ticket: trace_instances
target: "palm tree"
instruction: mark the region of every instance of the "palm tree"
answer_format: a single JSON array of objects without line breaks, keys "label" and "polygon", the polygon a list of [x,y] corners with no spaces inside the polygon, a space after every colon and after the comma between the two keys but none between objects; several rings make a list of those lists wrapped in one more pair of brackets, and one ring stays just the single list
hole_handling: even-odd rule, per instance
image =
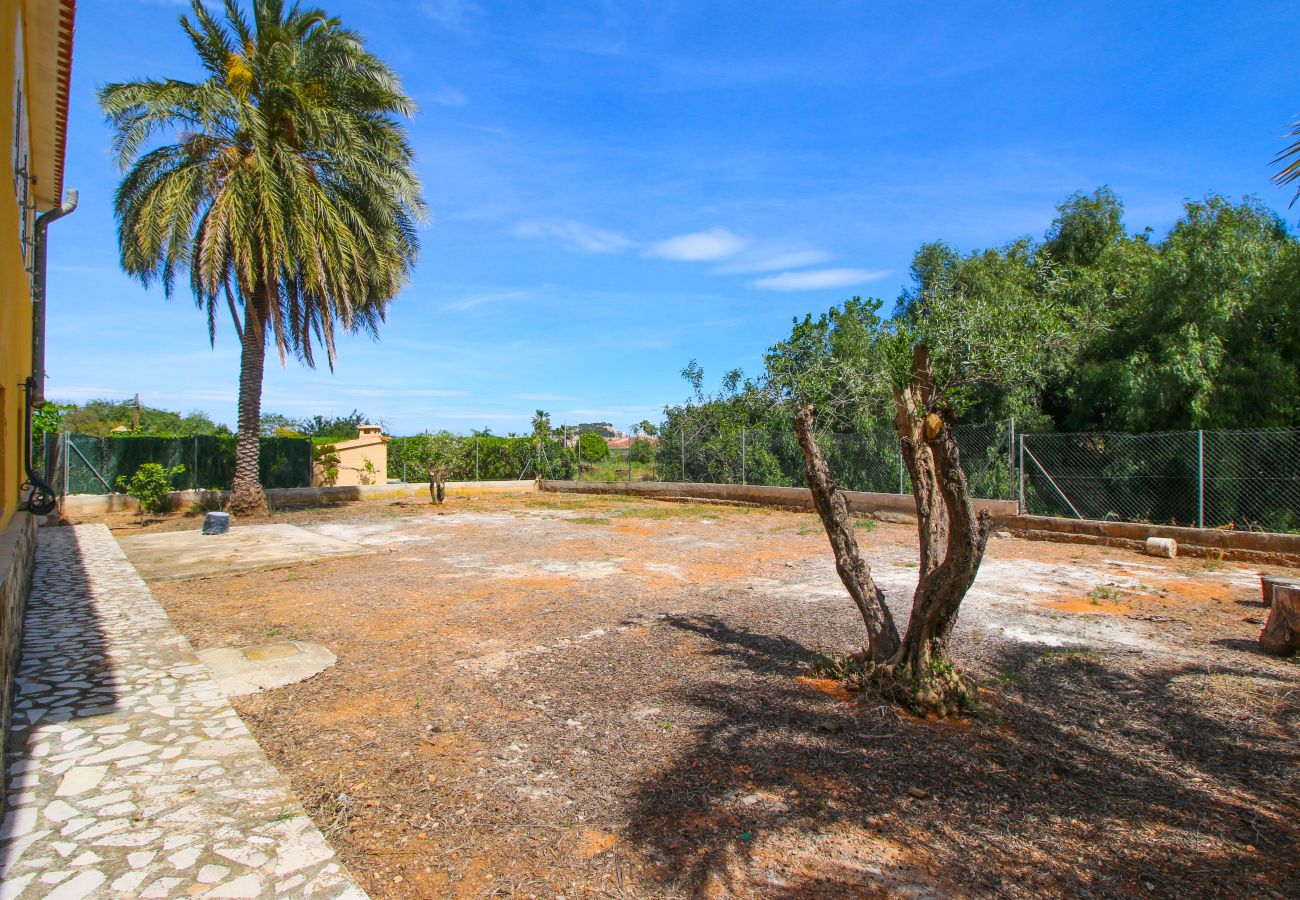
[{"label": "palm tree", "polygon": [[[1281,151],[1274,159],[1274,164],[1285,164],[1282,169],[1273,176],[1274,182],[1281,186],[1285,186],[1300,180],[1300,118],[1296,119],[1288,136],[1298,139]],[[1300,187],[1297,187],[1296,193],[1291,200],[1291,206],[1300,198]]]},{"label": "palm tree", "polygon": [[284,0],[253,0],[249,15],[233,0],[225,0],[223,23],[196,0],[181,21],[206,74],[204,81],[144,80],[106,85],[98,97],[114,133],[114,148],[124,175],[115,197],[122,267],[147,286],[157,280],[170,298],[179,275],[187,271],[196,305],[206,312],[210,339],[214,342],[219,310],[228,309],[241,344],[237,449],[231,508],[239,516],[268,511],[258,472],[260,405],[266,347],[271,341],[283,364],[289,352],[313,367],[315,348],[323,348],[332,371],[338,330],[376,334],[387,304],[407,280],[419,248],[414,225],[426,214],[405,131],[397,116],[409,116],[414,108],[393,71],[366,49],[360,37],[318,9],[285,8]]}]

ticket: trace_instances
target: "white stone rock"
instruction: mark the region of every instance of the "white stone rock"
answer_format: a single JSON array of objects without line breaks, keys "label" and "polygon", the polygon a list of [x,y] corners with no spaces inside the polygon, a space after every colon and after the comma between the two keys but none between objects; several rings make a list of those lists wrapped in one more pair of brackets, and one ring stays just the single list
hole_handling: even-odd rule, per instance
[{"label": "white stone rock", "polygon": [[79,810],[62,800],[56,799],[47,804],[43,811],[45,817],[53,821],[62,823],[80,814]]},{"label": "white stone rock", "polygon": [[79,900],[90,895],[107,880],[107,876],[102,872],[93,869],[83,871],[70,880],[64,883],[47,894],[45,900]]},{"label": "white stone rock", "polygon": [[84,762],[88,765],[148,755],[160,750],[160,746],[136,740],[125,742],[87,758]]},{"label": "white stone rock", "polygon": [[221,848],[221,847],[214,848],[214,852],[237,863],[254,869],[259,868],[267,862],[270,857],[263,853],[241,846]]},{"label": "white stone rock", "polygon": [[12,810],[6,815],[0,830],[6,838],[10,839],[29,834],[34,830],[38,819],[37,809],[33,807],[25,807]]},{"label": "white stone rock", "polygon": [[140,895],[143,898],[167,898],[171,893],[172,888],[181,883],[183,879],[172,877],[164,877],[158,879],[150,884]]},{"label": "white stone rock", "polygon": [[136,890],[147,874],[145,871],[135,871],[122,875],[110,884],[110,889],[120,894],[133,895]]},{"label": "white stone rock", "polygon": [[55,793],[57,797],[75,796],[92,789],[99,785],[107,773],[107,766],[99,765],[86,765],[72,768],[67,771]]},{"label": "white stone rock", "polygon": [[28,885],[35,877],[37,873],[30,873],[22,876],[7,878],[2,882],[0,882],[0,900],[12,900],[19,897]]},{"label": "white stone rock", "polygon": [[194,847],[179,851],[166,858],[169,862],[177,869],[187,869],[194,865],[201,853],[200,848]]},{"label": "white stone rock", "polygon": [[197,882],[203,884],[213,884],[219,882],[229,871],[229,867],[225,866],[208,864],[200,868],[196,877]]},{"label": "white stone rock", "polygon": [[255,898],[261,893],[262,887],[260,878],[255,873],[249,873],[224,884],[219,885],[204,895],[205,897],[220,898]]},{"label": "white stone rock", "polygon": [[134,869],[143,868],[153,861],[157,852],[147,851],[135,851],[127,854],[127,860],[129,865]]}]

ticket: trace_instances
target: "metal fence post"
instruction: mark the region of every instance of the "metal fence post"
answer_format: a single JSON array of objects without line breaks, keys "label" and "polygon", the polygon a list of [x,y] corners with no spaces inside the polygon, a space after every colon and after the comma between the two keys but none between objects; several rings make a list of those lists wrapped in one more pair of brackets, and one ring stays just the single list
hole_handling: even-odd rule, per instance
[{"label": "metal fence post", "polygon": [[1016,462],[1014,450],[1016,445],[1016,438],[1015,419],[1013,415],[1009,421],[1008,458],[1009,471],[1008,494],[1008,499],[1014,499],[1015,481],[1015,462]]},{"label": "metal fence post", "polygon": [[1204,517],[1204,430],[1198,430],[1198,443],[1197,447],[1198,457],[1198,528],[1205,528]]},{"label": "metal fence post", "polygon": [[1018,510],[1021,515],[1026,514],[1024,471],[1024,434],[1019,435],[1019,456],[1018,460],[1019,494]]},{"label": "metal fence post", "polygon": [[681,455],[681,482],[686,483],[685,464],[685,441],[684,432],[679,430],[679,444]]},{"label": "metal fence post", "polygon": [[746,475],[746,427],[742,425],[742,444],[741,465],[742,485],[747,484]]},{"label": "metal fence post", "polygon": [[198,445],[198,434],[192,437],[192,449],[191,490],[197,489],[198,454],[199,456]]},{"label": "metal fence post", "polygon": [[904,487],[905,464],[902,452],[901,445],[898,450],[898,465],[899,481],[898,494],[905,494]]},{"label": "metal fence post", "polygon": [[62,432],[62,461],[63,465],[62,480],[62,497],[68,496],[69,476],[69,452],[70,434],[67,432]]},{"label": "metal fence post", "polygon": [[479,438],[475,437],[474,441],[475,455],[475,481],[479,482]]}]

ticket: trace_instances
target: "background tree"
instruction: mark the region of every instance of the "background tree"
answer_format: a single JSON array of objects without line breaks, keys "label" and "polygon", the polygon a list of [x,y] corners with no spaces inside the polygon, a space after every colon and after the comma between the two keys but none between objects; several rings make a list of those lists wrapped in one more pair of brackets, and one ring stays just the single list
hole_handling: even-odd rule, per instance
[{"label": "background tree", "polygon": [[272,413],[262,413],[260,417],[260,432],[263,437],[286,436],[303,436],[304,433],[300,430],[300,423],[296,420],[283,414],[271,412]]},{"label": "background tree", "polygon": [[537,409],[531,420],[532,434],[534,438],[541,440],[549,439],[552,435],[551,418],[549,413],[543,410]]},{"label": "background tree", "polygon": [[[804,476],[832,546],[838,574],[862,616],[869,637],[863,661],[870,677],[885,691],[918,710],[951,713],[968,702],[968,691],[946,648],[961,603],[977,574],[991,527],[991,517],[975,509],[952,427],[957,418],[987,397],[989,391],[1031,385],[1067,335],[1057,310],[1036,290],[1002,293],[953,277],[951,261],[924,247],[914,267],[917,283],[893,319],[880,318],[881,302],[855,299],[819,317],[796,322],[789,339],[773,347],[767,355],[768,383],[793,413],[794,429],[805,457]],[[901,634],[860,550],[844,498],[828,468],[817,436],[818,420],[852,421],[891,413],[916,503],[920,553],[919,576],[906,631]]]},{"label": "background tree", "polygon": [[313,438],[330,438],[338,440],[352,440],[358,437],[360,425],[368,421],[367,415],[354,409],[350,414],[332,417],[317,415],[296,421],[293,426],[300,433]]},{"label": "background tree", "polygon": [[[316,346],[322,347],[332,368],[338,329],[376,334],[387,303],[406,281],[418,249],[414,226],[424,210],[405,132],[395,116],[408,116],[414,107],[393,72],[365,48],[362,38],[319,10],[286,8],[282,0],[253,0],[249,13],[227,0],[221,22],[198,0],[180,21],[207,76],[204,80],[149,79],[105,85],[98,96],[115,134],[114,149],[125,175],[115,195],[122,267],[147,285],[158,280],[169,297],[180,273],[188,270],[195,303],[207,313],[210,340],[214,340],[218,309],[227,308],[241,343],[237,455],[230,509],[241,516],[267,511],[258,473],[260,400],[266,348],[270,341],[283,361],[290,352],[311,367]],[[159,135],[169,142],[145,149]]]},{"label": "background tree", "polygon": [[224,424],[214,423],[207,413],[196,410],[186,414],[174,411],[141,406],[137,411],[133,402],[104,399],[92,399],[77,407],[72,407],[67,411],[64,421],[66,429],[71,432],[105,437],[120,427],[132,428],[138,416],[138,434],[177,436],[210,435],[227,435],[231,432]]},{"label": "background tree", "polygon": [[593,432],[586,432],[579,435],[578,442],[580,459],[585,463],[593,463],[602,461],[608,458],[610,453],[608,443],[604,437]]}]

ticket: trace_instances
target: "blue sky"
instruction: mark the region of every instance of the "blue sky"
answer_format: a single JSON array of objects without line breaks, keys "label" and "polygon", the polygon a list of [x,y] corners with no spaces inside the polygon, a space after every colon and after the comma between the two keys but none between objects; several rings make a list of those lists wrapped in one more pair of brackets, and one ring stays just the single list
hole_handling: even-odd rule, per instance
[{"label": "blue sky", "polygon": [[[857,294],[896,297],[918,244],[940,238],[968,250],[1043,232],[1066,195],[1108,183],[1125,200],[1129,229],[1169,227],[1187,197],[1256,194],[1281,210],[1290,198],[1267,180],[1287,125],[1300,110],[1293,3],[1039,3],[471,2],[467,0],[324,0],[399,72],[420,110],[409,126],[431,216],[414,279],[393,303],[380,340],[343,338],[335,372],[268,361],[263,409],[294,415],[341,414],[359,408],[401,435],[429,428],[524,430],[534,408],[547,408],[556,423],[607,419],[622,429],[686,395],[681,366],[697,358],[712,382],[733,366],[758,371],[763,350],[788,331],[791,318]],[[193,77],[197,68],[177,20],[186,5],[169,0],[80,0],[78,12],[66,184],[82,193],[79,211],[51,228],[48,394],[61,400],[140,395],[148,406],[204,411],[233,424],[239,349],[226,322],[210,348],[202,315],[183,295],[166,302],[157,287],[146,291],[119,271],[110,196],[118,179],[93,91],[105,82],[148,76]]]}]

